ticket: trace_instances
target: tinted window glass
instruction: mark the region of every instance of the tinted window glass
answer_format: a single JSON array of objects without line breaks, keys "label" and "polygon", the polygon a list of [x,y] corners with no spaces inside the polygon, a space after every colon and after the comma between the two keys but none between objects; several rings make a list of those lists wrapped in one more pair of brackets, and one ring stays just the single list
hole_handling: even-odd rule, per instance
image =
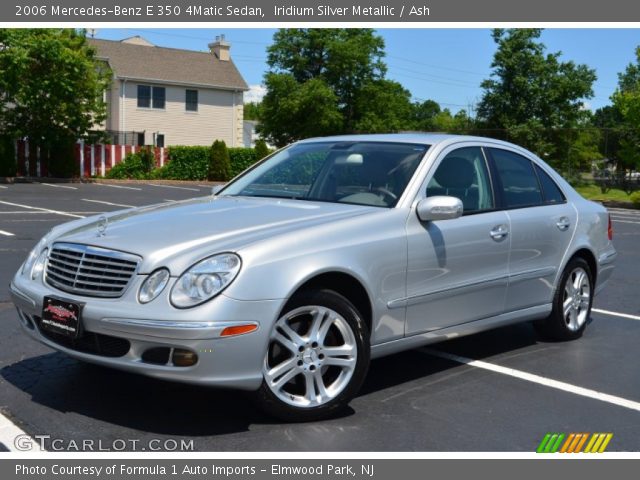
[{"label": "tinted window glass", "polygon": [[552,178],[537,165],[534,165],[537,174],[543,191],[544,202],[548,204],[564,203],[565,198],[561,191],[557,185]]},{"label": "tinted window glass", "polygon": [[147,85],[137,85],[137,106],[141,108],[150,108],[151,96],[151,87]]},{"label": "tinted window glass", "polygon": [[542,204],[542,195],[537,177],[534,172],[532,162],[526,158],[522,156],[509,151],[497,149],[491,149],[497,172],[502,184],[505,202],[507,208],[514,208],[538,205]]},{"label": "tinted window glass", "polygon": [[470,147],[456,150],[450,153],[442,160],[428,184],[427,189],[427,196],[445,195],[457,197],[462,201],[465,213],[475,212],[494,209],[494,204],[492,191],[484,155],[479,147]]},{"label": "tinted window glass", "polygon": [[385,207],[393,207],[401,196],[428,148],[426,145],[375,142],[335,141],[296,144],[277,153],[227,186],[220,194],[225,195],[235,195],[286,198],[300,200],[335,202]]}]

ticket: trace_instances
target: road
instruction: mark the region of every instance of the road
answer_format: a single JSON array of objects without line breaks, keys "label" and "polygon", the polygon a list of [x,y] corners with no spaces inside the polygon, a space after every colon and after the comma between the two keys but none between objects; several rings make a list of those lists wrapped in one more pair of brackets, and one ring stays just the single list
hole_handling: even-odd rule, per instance
[{"label": "road", "polygon": [[175,450],[182,443],[199,451],[534,451],[546,432],[613,432],[608,451],[640,451],[640,350],[637,343],[640,338],[640,211],[612,209],[618,258],[617,269],[607,289],[595,301],[591,323],[582,339],[566,343],[540,341],[529,324],[512,326],[400,354],[374,361],[363,390],[341,417],[329,421],[303,424],[283,424],[258,412],[246,394],[171,383],[84,364],[36,343],[22,333],[6,287],[28,252],[50,227],[80,216],[208,194],[210,186],[194,184],[172,186],[149,183],[134,184],[22,184],[0,185],[0,283],[5,286],[0,291],[0,412],[0,449],[15,450],[14,433],[23,431],[32,436],[44,436],[42,442],[48,450],[71,449],[93,441],[91,449]]}]

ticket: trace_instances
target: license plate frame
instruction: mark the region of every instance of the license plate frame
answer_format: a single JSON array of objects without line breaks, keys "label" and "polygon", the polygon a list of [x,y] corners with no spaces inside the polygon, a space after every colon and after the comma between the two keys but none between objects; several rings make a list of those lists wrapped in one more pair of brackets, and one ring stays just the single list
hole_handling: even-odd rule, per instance
[{"label": "license plate frame", "polygon": [[83,304],[56,297],[49,296],[45,296],[43,300],[43,305],[40,326],[43,330],[65,336],[72,339],[76,339],[80,337],[82,333],[82,312]]}]

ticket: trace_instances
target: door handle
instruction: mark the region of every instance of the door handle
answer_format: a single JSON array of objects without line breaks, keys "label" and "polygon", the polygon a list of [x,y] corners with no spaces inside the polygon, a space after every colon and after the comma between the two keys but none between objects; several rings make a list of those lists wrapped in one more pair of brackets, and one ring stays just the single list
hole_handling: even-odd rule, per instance
[{"label": "door handle", "polygon": [[568,217],[562,217],[557,221],[556,225],[558,229],[562,231],[566,231],[570,226],[570,221]]},{"label": "door handle", "polygon": [[495,240],[500,240],[504,238],[509,234],[508,229],[506,225],[496,225],[490,232],[490,236]]}]

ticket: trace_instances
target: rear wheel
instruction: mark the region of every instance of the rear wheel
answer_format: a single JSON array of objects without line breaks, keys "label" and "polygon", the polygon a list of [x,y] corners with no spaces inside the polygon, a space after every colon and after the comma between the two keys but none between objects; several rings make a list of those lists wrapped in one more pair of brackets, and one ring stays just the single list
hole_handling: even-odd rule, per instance
[{"label": "rear wheel", "polygon": [[321,290],[299,294],[290,301],[273,327],[263,365],[263,382],[257,394],[258,403],[267,412],[286,421],[308,421],[326,418],[335,414],[347,404],[360,388],[368,369],[370,348],[368,330],[359,312],[346,298],[330,290]]},{"label": "rear wheel", "polygon": [[563,273],[554,297],[552,313],[545,319],[536,323],[539,330],[548,337],[559,340],[570,340],[578,338],[583,334],[589,318],[592,304],[594,290],[592,273],[588,263],[580,257],[576,257],[569,262]]}]

